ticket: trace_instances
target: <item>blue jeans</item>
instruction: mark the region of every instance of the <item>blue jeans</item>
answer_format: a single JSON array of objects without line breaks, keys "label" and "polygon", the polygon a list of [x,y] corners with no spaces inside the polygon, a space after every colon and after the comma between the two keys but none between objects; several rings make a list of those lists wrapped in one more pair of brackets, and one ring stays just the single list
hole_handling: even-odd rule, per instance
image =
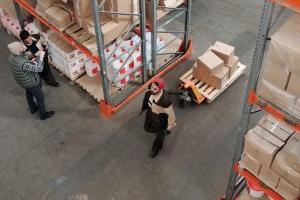
[{"label": "blue jeans", "polygon": [[38,109],[40,117],[41,115],[42,117],[45,113],[46,112],[44,100],[44,96],[41,88],[41,84],[39,84],[35,86],[30,88],[26,88],[26,97],[30,110],[33,111],[37,109]]}]

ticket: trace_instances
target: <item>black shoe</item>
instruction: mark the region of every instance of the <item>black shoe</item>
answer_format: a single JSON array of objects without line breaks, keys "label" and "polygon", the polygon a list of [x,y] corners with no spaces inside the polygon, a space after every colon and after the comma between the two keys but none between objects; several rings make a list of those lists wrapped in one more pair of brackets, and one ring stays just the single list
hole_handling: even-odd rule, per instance
[{"label": "black shoe", "polygon": [[38,107],[34,107],[36,108],[30,109],[30,113],[33,114],[37,112],[38,111]]},{"label": "black shoe", "polygon": [[55,87],[59,87],[60,86],[58,82],[54,81],[55,82],[48,83],[48,85]]},{"label": "black shoe", "polygon": [[48,112],[47,112],[41,116],[40,115],[40,120],[45,120],[54,116],[55,112],[54,111],[50,111]]},{"label": "black shoe", "polygon": [[160,150],[151,150],[150,154],[149,152],[149,157],[152,158],[156,157],[158,155],[159,151]]}]

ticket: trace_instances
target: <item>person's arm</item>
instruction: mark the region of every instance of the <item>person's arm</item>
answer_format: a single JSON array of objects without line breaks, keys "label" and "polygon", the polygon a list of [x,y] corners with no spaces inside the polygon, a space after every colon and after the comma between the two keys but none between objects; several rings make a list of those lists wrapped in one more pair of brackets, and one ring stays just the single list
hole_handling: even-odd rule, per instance
[{"label": "person's arm", "polygon": [[23,71],[38,72],[42,72],[43,70],[43,60],[42,62],[39,58],[37,62],[38,63],[33,63],[27,62],[23,64],[22,69]]},{"label": "person's arm", "polygon": [[43,60],[45,53],[44,51],[41,51],[40,56],[36,63],[25,62],[22,67],[22,70],[25,71],[38,72],[42,72],[43,70]]}]

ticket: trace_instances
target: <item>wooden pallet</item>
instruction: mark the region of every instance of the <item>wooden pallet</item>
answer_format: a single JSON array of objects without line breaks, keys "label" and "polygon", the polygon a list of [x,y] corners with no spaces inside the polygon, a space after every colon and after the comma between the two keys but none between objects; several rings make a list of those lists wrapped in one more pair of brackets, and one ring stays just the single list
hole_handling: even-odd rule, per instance
[{"label": "wooden pallet", "polygon": [[208,100],[205,100],[209,103],[210,103],[214,100],[224,91],[235,81],[245,72],[246,66],[240,63],[238,64],[238,68],[236,71],[227,81],[224,86],[221,90],[215,88],[205,83],[200,80],[194,78],[193,75],[193,70],[192,68],[185,73],[185,74],[180,77],[181,82],[192,81],[200,91],[203,96]]}]

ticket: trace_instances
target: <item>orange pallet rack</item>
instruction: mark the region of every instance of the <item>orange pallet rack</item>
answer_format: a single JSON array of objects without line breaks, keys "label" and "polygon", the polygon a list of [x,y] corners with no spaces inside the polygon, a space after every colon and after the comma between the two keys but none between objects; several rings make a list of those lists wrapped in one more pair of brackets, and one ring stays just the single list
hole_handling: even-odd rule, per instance
[{"label": "orange pallet rack", "polygon": [[[185,27],[187,30],[185,37],[185,41],[182,42],[181,46],[178,50],[178,52],[181,52],[181,56],[177,56],[174,60],[165,66],[164,68],[145,80],[144,78],[143,84],[132,92],[123,100],[117,104],[113,104],[108,101],[105,97],[106,92],[104,90],[104,99],[99,100],[99,108],[100,112],[104,117],[109,118],[113,116],[113,114],[117,112],[121,109],[132,100],[148,88],[149,84],[156,78],[161,76],[171,70],[190,56],[192,51],[192,41],[188,40],[187,41],[190,22],[191,0],[187,0],[187,3],[182,4],[188,6],[185,8],[180,8],[186,16],[186,22]],[[33,7],[25,0],[13,0],[15,4],[18,9],[21,7],[45,25],[50,29],[56,33],[63,39],[77,49],[83,52],[87,57],[91,59],[95,62],[100,65],[101,71],[103,70],[101,56],[98,56],[102,55],[98,44],[98,54],[99,55],[93,55],[87,48],[83,46],[70,36],[57,28],[43,17],[39,15]],[[120,15],[127,15],[140,16],[143,14],[136,14],[120,13]],[[102,75],[101,79],[105,79],[102,77],[106,76],[106,72],[102,72]],[[93,11],[98,10],[94,4],[93,6]],[[141,19],[146,18],[143,15]],[[98,18],[94,16],[94,20]],[[101,45],[102,50],[104,45]],[[170,22],[169,19],[166,24]],[[156,28],[156,21],[154,26]],[[141,0],[140,3],[145,1]],[[102,89],[105,90],[106,86]],[[174,10],[178,10],[175,7]],[[159,54],[155,54],[156,57]],[[153,20],[158,18],[155,17]],[[94,3],[98,1],[93,1]],[[143,6],[140,7],[144,8]],[[96,35],[97,37],[97,30]]]},{"label": "orange pallet rack", "polygon": [[245,96],[242,116],[240,124],[237,130],[237,138],[230,176],[225,197],[221,198],[223,200],[233,200],[240,191],[241,188],[236,188],[236,182],[238,175],[242,177],[246,180],[249,180],[264,191],[264,192],[275,200],[284,200],[281,196],[269,188],[264,187],[259,183],[261,183],[256,177],[246,170],[240,168],[238,163],[243,153],[243,144],[244,136],[248,131],[249,120],[252,113],[252,109],[254,105],[258,107],[265,112],[268,113],[280,121],[286,123],[290,127],[296,131],[296,135],[300,133],[300,121],[296,117],[264,100],[264,99],[257,95],[256,91],[263,62],[266,47],[269,36],[270,24],[271,24],[274,7],[277,4],[293,10],[293,11],[300,12],[300,0],[264,0],[264,4],[263,13],[260,24],[257,38],[253,61],[248,82],[247,92]]}]

